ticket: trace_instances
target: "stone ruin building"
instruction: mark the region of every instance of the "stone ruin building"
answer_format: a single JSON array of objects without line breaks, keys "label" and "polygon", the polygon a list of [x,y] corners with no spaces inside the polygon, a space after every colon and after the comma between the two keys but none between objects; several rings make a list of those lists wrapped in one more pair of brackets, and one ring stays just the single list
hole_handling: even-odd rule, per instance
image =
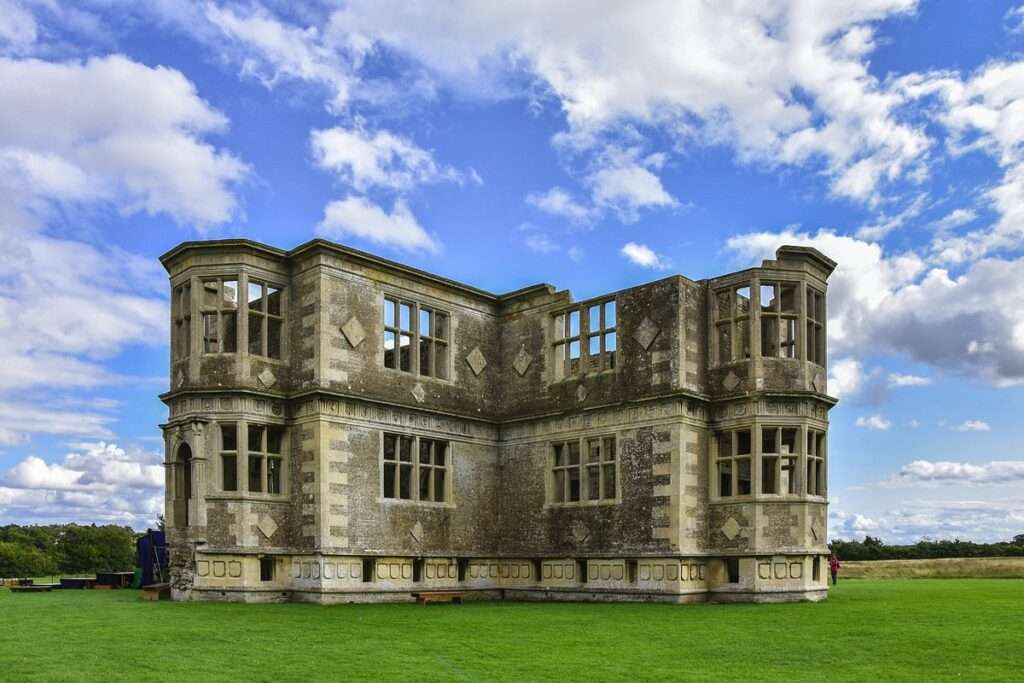
[{"label": "stone ruin building", "polygon": [[288,251],[243,239],[185,242],[162,256],[172,290],[171,389],[165,395],[166,515],[174,599],[341,602],[410,600],[415,591],[460,590],[470,598],[699,601],[819,600],[826,596],[827,414],[836,401],[826,393],[826,282],[836,263],[812,248],[785,246],[761,266],[698,282],[677,275],[581,302],[545,283],[498,295],[327,241],[315,240]]}]

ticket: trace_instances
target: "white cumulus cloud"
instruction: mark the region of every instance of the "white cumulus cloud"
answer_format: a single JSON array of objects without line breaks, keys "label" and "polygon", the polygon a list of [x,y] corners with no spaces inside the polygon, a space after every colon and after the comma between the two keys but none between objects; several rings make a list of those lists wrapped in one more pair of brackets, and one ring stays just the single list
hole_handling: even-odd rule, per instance
[{"label": "white cumulus cloud", "polygon": [[1024,461],[994,461],[982,464],[973,464],[960,462],[917,460],[902,467],[899,476],[901,480],[912,482],[990,484],[1010,484],[1024,481]]},{"label": "white cumulus cloud", "polygon": [[925,386],[931,384],[931,378],[927,377],[910,374],[894,373],[890,373],[887,378],[888,386],[893,387],[904,387]]},{"label": "white cumulus cloud", "polygon": [[98,441],[72,444],[74,451],[67,453],[60,463],[51,463],[35,455],[30,455],[16,464],[0,477],[0,520],[26,522],[112,522],[129,524],[139,528],[154,524],[156,517],[163,509],[164,471],[159,454],[138,450],[129,452],[113,443]]},{"label": "white cumulus cloud", "polygon": [[593,197],[596,205],[602,207],[612,207],[624,222],[635,222],[638,218],[638,210],[642,208],[675,206],[676,201],[664,188],[659,178],[648,169],[636,164],[618,167],[600,169],[593,177]]},{"label": "white cumulus cloud", "polygon": [[828,284],[828,328],[830,351],[838,357],[854,356],[868,349],[880,354],[903,354],[918,362],[960,373],[1001,387],[1024,383],[1024,331],[1016,312],[1024,309],[1024,258],[988,258],[973,263],[961,274],[955,276],[942,267],[930,267],[925,257],[911,251],[888,253],[882,245],[826,230],[810,233],[788,228],[781,231],[748,233],[728,239],[727,247],[749,262],[771,257],[777,247],[786,244],[813,246],[839,262]]},{"label": "white cumulus cloud", "polygon": [[527,203],[546,213],[566,218],[575,223],[586,223],[592,216],[592,211],[579,203],[566,191],[559,187],[552,187],[546,193],[530,193],[526,199]]},{"label": "white cumulus cloud", "polygon": [[35,199],[72,202],[95,201],[111,203],[124,212],[167,213],[179,221],[201,227],[228,221],[238,208],[232,187],[248,175],[248,166],[233,155],[212,146],[203,137],[226,130],[228,119],[200,98],[194,86],[181,72],[165,67],[148,67],[119,54],[80,62],[53,63],[34,59],[0,58],[0,92],[4,92],[4,105],[0,110],[0,190],[24,205]]},{"label": "white cumulus cloud", "polygon": [[632,263],[641,267],[657,270],[665,270],[671,268],[671,263],[646,245],[633,242],[628,242],[621,248],[621,254]]},{"label": "white cumulus cloud", "polygon": [[330,129],[314,130],[311,134],[311,142],[314,158],[320,168],[336,172],[355,189],[362,192],[372,188],[381,188],[399,191],[406,191],[420,184],[443,181],[463,182],[464,176],[454,169],[436,163],[431,152],[421,148],[408,139],[383,129],[371,134],[359,127],[350,129],[335,127]]},{"label": "white cumulus cloud", "polygon": [[892,422],[880,415],[876,414],[868,416],[861,416],[857,418],[855,423],[857,427],[865,428],[877,431],[888,431],[892,426]]},{"label": "white cumulus cloud", "polygon": [[324,41],[323,31],[314,26],[301,27],[285,23],[257,4],[244,11],[211,3],[204,4],[206,19],[219,29],[226,42],[208,37],[211,43],[230,56],[240,65],[242,75],[255,78],[268,88],[272,88],[285,81],[297,81],[316,84],[324,88],[328,94],[328,110],[337,113],[343,111],[350,98],[350,91],[357,80],[353,73],[354,65],[345,54]]},{"label": "white cumulus cloud", "polygon": [[864,380],[863,362],[855,358],[842,358],[831,362],[827,382],[828,393],[837,398],[856,394],[860,389]]},{"label": "white cumulus cloud", "polygon": [[[525,71],[542,81],[565,113],[572,136],[579,140],[599,140],[600,131],[631,124],[664,126],[688,140],[732,144],[741,157],[798,165],[820,160],[836,194],[871,202],[880,183],[901,177],[913,169],[930,144],[923,132],[901,121],[898,112],[906,97],[870,75],[866,62],[875,45],[874,22],[915,10],[916,0],[839,1],[831,3],[827,12],[814,2],[725,5],[695,2],[641,3],[535,2],[486,3],[458,2],[441,14],[428,5],[355,0],[331,16],[330,27],[340,46],[377,45],[411,57],[448,83],[477,82],[487,76],[507,84],[509,74]],[[645,178],[644,196],[665,200]]]},{"label": "white cumulus cloud", "polygon": [[36,42],[38,31],[38,26],[31,12],[24,8],[16,0],[0,0],[0,52],[8,52],[15,53],[22,52]]},{"label": "white cumulus cloud", "polygon": [[362,197],[351,196],[344,199],[330,202],[325,209],[324,218],[317,227],[318,234],[331,239],[343,240],[348,237],[362,238],[378,244],[406,251],[424,251],[437,254],[441,251],[440,243],[420,225],[403,200],[397,200],[390,212]]}]

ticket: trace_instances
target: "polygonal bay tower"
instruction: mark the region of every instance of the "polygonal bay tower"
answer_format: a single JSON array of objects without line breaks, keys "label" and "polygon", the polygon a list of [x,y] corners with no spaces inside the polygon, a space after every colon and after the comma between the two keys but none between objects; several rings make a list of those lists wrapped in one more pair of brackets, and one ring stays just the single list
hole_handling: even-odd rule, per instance
[{"label": "polygonal bay tower", "polygon": [[826,393],[825,285],[836,264],[813,248],[785,246],[761,266],[699,282],[676,276],[580,302],[546,284],[497,295],[320,239],[287,251],[246,240],[186,242],[162,256],[172,290],[171,389],[165,394],[166,522],[171,551],[172,595],[177,599],[351,601],[409,600],[416,591],[457,590],[475,598],[773,602],[825,598],[827,414],[836,401]]}]

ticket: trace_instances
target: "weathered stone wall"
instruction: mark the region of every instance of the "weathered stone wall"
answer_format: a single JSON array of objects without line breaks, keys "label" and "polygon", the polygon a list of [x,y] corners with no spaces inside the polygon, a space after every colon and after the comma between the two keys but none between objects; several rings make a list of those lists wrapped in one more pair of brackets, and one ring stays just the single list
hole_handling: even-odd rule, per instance
[{"label": "weathered stone wall", "polygon": [[[496,385],[503,371],[494,306],[478,297],[464,295],[445,287],[389,275],[383,271],[359,268],[342,258],[323,258],[309,270],[319,279],[319,324],[314,333],[319,354],[318,373],[313,382],[300,386],[341,392],[347,395],[417,407],[422,405],[434,410],[493,418],[497,414]],[[384,367],[384,301],[385,295],[431,307],[449,314],[450,326],[448,343],[450,372],[448,380]],[[478,375],[466,358],[477,350],[486,363]],[[351,338],[342,330],[348,324]]]},{"label": "weathered stone wall", "polygon": [[[499,504],[501,551],[508,554],[590,556],[611,553],[697,552],[705,547],[704,502],[706,498],[706,442],[700,405],[678,400],[651,402],[635,408],[607,408],[566,417],[537,420],[503,427],[499,464]],[[549,502],[546,490],[552,442],[614,435],[618,451],[618,499],[613,502],[562,504]]]},{"label": "weathered stone wall", "polygon": [[[505,360],[500,384],[501,418],[510,419],[553,411],[570,411],[652,397],[686,387],[687,372],[694,386],[700,381],[696,355],[699,351],[700,310],[703,306],[699,287],[684,278],[676,276],[587,301],[572,303],[566,293],[541,292],[518,300],[503,309],[500,327],[502,356]],[[569,306],[583,308],[613,298],[617,305],[616,333],[618,346],[615,369],[586,370],[558,377],[555,366],[553,315]],[[688,352],[686,345],[687,333],[693,336]],[[515,366],[521,356],[524,372]],[[585,334],[582,363],[586,365]]]},{"label": "weathered stone wall", "polygon": [[[303,437],[302,500],[307,522],[303,536],[319,550],[374,555],[488,554],[496,551],[497,430],[486,423],[439,417],[428,412],[369,404],[357,400],[309,399],[295,406],[296,422]],[[382,498],[381,447],[383,432],[439,439],[449,442],[451,500],[443,503],[420,503]]]},{"label": "weathered stone wall", "polygon": [[[448,455],[451,460],[451,501],[443,503],[423,503],[382,498],[380,447],[382,428],[367,425],[329,424],[331,436],[343,441],[350,452],[346,465],[349,482],[347,505],[347,531],[349,547],[357,553],[371,555],[485,555],[494,553],[498,538],[496,531],[496,492],[497,446],[492,442],[459,440],[451,442]],[[455,435],[420,431],[419,435],[450,439]],[[329,506],[334,498],[328,498]]]}]

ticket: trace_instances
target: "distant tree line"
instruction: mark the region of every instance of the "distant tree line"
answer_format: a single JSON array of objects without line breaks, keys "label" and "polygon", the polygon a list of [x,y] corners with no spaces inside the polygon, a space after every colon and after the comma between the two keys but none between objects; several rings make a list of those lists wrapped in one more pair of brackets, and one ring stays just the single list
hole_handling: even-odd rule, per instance
[{"label": "distant tree line", "polygon": [[946,558],[995,557],[1024,557],[1024,534],[1019,534],[1009,541],[984,544],[957,539],[951,540],[935,540],[925,539],[910,545],[887,545],[880,538],[867,536],[861,541],[834,540],[829,545],[831,550],[841,559],[856,561],[861,560],[931,559]]},{"label": "distant tree line", "polygon": [[135,563],[135,539],[139,535],[128,526],[63,524],[23,526],[15,525],[0,526],[0,578],[14,578],[63,574],[90,574],[100,571],[130,571]]}]

